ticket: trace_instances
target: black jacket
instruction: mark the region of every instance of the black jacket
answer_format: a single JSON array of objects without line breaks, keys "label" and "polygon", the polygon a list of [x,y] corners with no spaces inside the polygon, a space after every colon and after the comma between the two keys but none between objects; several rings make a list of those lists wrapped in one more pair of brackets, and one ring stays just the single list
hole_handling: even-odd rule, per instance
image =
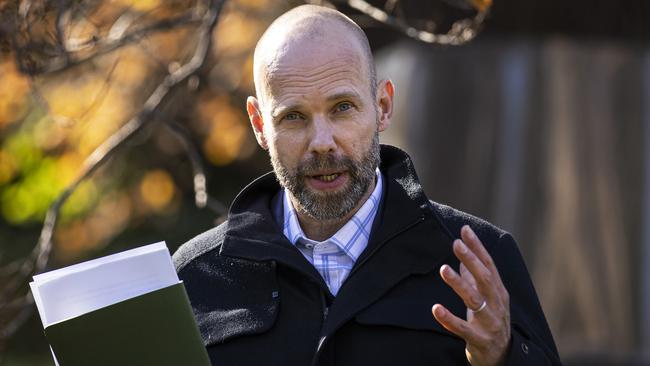
[{"label": "black jacket", "polygon": [[506,365],[560,365],[556,348],[523,260],[511,235],[480,219],[428,200],[419,183],[411,161],[406,153],[394,147],[382,146],[380,169],[385,178],[382,203],[374,222],[370,240],[335,299],[331,296],[326,285],[316,270],[284,236],[271,211],[280,188],[273,174],[269,173],[253,182],[240,193],[232,205],[227,222],[189,241],[175,253],[174,259],[180,278],[184,281],[203,340],[214,365],[466,365],[464,341],[442,328],[432,316],[431,306],[440,302],[457,315],[465,319],[466,309],[461,299],[439,277],[439,267],[446,262],[458,271],[459,263],[452,252],[452,240],[458,237],[462,226],[467,223],[475,230],[494,259],[511,299],[512,340]]}]

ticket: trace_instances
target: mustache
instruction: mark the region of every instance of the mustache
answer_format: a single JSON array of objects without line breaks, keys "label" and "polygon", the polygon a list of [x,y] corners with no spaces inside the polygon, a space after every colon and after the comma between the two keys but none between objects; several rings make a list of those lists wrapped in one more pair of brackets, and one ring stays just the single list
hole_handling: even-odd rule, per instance
[{"label": "mustache", "polygon": [[332,155],[320,155],[318,156],[313,156],[301,162],[297,169],[297,173],[303,176],[310,175],[314,175],[316,172],[324,170],[332,170],[336,171],[347,170],[350,172],[356,171],[356,167],[354,161],[350,158],[345,156],[339,157]]}]

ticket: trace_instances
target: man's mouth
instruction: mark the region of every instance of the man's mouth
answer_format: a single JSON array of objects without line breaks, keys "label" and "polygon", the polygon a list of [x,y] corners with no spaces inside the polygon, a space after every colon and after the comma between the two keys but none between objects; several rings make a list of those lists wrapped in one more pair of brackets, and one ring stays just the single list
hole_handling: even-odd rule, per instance
[{"label": "man's mouth", "polygon": [[347,180],[347,175],[345,171],[333,171],[329,170],[327,171],[317,171],[312,173],[308,175],[308,181],[310,185],[313,189],[327,191],[340,188]]},{"label": "man's mouth", "polygon": [[332,173],[334,174],[322,175],[318,175],[312,176],[315,178],[323,182],[331,182],[335,180],[340,174],[341,173]]}]

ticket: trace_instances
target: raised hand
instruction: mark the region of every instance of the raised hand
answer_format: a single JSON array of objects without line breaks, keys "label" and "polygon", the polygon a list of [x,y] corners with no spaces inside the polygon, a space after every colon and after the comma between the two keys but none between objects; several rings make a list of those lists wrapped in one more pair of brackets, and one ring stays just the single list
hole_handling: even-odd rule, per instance
[{"label": "raised hand", "polygon": [[460,262],[460,274],[455,271],[448,265],[443,265],[440,270],[441,277],[463,300],[467,308],[467,320],[463,320],[453,314],[441,304],[435,304],[432,309],[433,317],[446,329],[464,339],[466,343],[465,351],[468,360],[472,366],[493,366],[503,364],[509,347],[511,337],[510,328],[509,295],[502,282],[494,262],[480,240],[469,226],[465,225],[461,230],[461,238],[454,241],[453,250]]}]

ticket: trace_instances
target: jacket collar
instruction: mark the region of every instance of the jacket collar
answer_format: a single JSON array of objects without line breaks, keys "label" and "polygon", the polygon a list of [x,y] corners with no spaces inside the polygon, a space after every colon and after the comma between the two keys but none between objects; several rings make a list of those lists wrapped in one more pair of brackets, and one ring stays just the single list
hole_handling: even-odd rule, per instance
[{"label": "jacket collar", "polygon": [[323,331],[324,336],[333,334],[340,326],[387,293],[390,289],[410,275],[430,273],[437,270],[446,258],[453,255],[452,248],[453,237],[442,223],[433,206],[423,191],[410,157],[400,149],[390,146],[382,146],[382,161],[380,169],[386,176],[384,198],[374,225],[369,244],[342,286],[336,299],[329,312],[329,317]]},{"label": "jacket collar", "polygon": [[[375,220],[368,246],[356,263],[331,308],[324,333],[331,334],[342,324],[364,308],[378,299],[400,281],[412,274],[427,273],[436,270],[444,259],[452,254],[451,246],[453,238],[441,223],[432,205],[422,189],[410,157],[404,151],[392,146],[382,144],[380,170],[385,177],[383,199]],[[272,212],[274,198],[281,189],[272,171],[252,182],[235,198],[230,210],[226,234],[221,250],[222,255],[237,257],[260,261],[273,260],[283,263],[307,275],[327,289],[318,273],[295,247],[283,236],[281,224],[276,223]]]},{"label": "jacket collar", "polygon": [[317,271],[304,257],[300,251],[283,235],[282,224],[275,221],[276,216],[273,211],[278,205],[276,201],[281,198],[280,192],[281,188],[273,172],[269,172],[253,181],[240,192],[233,202],[229,211],[226,231],[223,243],[220,250],[221,255],[259,261],[278,261],[302,273],[325,288],[327,286]]}]

